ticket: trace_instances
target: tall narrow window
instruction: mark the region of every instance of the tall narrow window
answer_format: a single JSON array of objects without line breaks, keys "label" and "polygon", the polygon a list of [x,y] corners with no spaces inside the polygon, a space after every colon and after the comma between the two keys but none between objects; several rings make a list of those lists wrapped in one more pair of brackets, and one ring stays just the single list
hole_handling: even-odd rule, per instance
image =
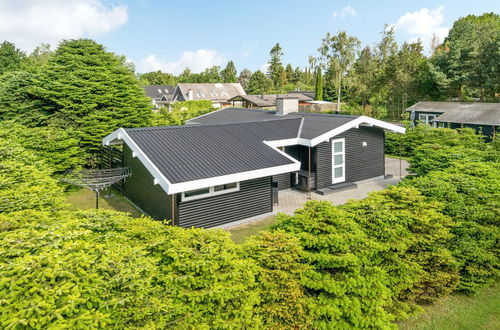
[{"label": "tall narrow window", "polygon": [[332,140],[332,184],[343,182],[345,181],[345,139],[343,138],[341,139]]}]

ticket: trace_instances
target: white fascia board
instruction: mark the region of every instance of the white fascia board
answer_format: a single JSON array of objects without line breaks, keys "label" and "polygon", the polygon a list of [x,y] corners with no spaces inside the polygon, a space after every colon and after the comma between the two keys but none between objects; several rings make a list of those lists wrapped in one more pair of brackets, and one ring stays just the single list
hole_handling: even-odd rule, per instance
[{"label": "white fascia board", "polygon": [[151,161],[137,145],[133,140],[126,132],[123,128],[121,128],[110,134],[103,139],[103,145],[109,145],[113,140],[120,139],[124,141],[136,156],[146,168],[154,178],[154,184],[159,184],[164,190],[168,195],[171,183]]},{"label": "white fascia board", "polygon": [[404,134],[406,130],[405,128],[400,126],[365,116],[361,116],[345,124],[340,126],[317,137],[309,141],[311,142],[310,146],[315,146],[325,141],[327,141],[331,138],[348,130],[352,128],[359,128],[359,125],[366,124],[378,127],[394,132]]},{"label": "white fascia board", "polygon": [[258,178],[270,176],[297,171],[300,169],[300,162],[284,165],[274,167],[261,169],[215,177],[197,180],[171,184],[167,193],[172,194],[198,189],[235,182],[239,182]]},{"label": "white fascia board", "polygon": [[[278,140],[268,141],[264,141],[264,143],[273,148],[289,146],[298,144],[298,138],[291,138],[289,139]],[[279,149],[275,149],[278,150],[279,152]]]}]

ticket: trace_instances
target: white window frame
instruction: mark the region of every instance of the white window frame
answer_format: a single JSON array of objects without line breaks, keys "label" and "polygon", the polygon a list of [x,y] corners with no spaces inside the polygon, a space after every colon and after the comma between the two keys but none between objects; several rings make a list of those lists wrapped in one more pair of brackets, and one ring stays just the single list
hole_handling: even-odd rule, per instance
[{"label": "white window frame", "polygon": [[[202,194],[193,196],[190,196],[186,197],[184,192],[181,193],[181,201],[185,202],[186,201],[190,201],[195,200],[202,199],[214,196],[226,194],[238,191],[240,190],[240,182],[236,182],[236,187],[219,191],[215,191],[216,186],[212,186],[208,188],[210,192]],[[233,183],[226,183],[229,184],[233,184],[234,182]],[[199,190],[198,188],[193,190]],[[205,188],[200,188],[200,190],[203,189]],[[219,186],[221,185],[216,185]]]},{"label": "white window frame", "polygon": [[[339,139],[335,139],[331,141],[332,147],[331,145],[332,155],[332,184],[340,183],[345,181],[345,166],[346,168],[345,161],[345,138],[341,138]],[[342,164],[340,165],[335,165],[334,159],[336,155],[338,155],[341,154],[342,156]],[[335,168],[339,168],[337,167],[342,167],[342,177],[336,178],[335,177]],[[342,142],[342,151],[340,152],[335,152],[335,143],[337,142]]]},{"label": "white window frame", "polygon": [[436,123],[431,122],[431,120],[433,120],[439,116],[435,114],[420,113],[418,118],[419,122],[436,127]]}]

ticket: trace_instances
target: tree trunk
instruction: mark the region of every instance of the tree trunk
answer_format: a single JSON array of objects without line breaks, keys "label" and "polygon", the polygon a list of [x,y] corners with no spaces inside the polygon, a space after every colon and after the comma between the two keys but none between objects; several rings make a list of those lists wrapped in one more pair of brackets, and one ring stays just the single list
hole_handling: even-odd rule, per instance
[{"label": "tree trunk", "polygon": [[338,78],[338,87],[337,104],[337,110],[340,114],[341,108],[340,104],[341,96],[340,98],[341,88],[341,74],[339,71]]}]

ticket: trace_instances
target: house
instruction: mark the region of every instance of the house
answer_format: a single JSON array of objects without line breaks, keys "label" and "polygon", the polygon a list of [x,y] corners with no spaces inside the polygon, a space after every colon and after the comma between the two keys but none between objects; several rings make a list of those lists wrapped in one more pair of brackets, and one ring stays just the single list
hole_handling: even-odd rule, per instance
[{"label": "house", "polygon": [[152,217],[158,219],[168,219],[175,225],[186,227],[216,227],[271,213],[276,199],[277,191],[292,188],[323,193],[361,181],[383,178],[385,174],[384,155],[384,131],[404,133],[405,129],[399,126],[364,116],[329,115],[297,112],[297,99],[278,99],[277,111],[234,108],[221,109],[190,120],[188,125],[180,126],[119,129],[103,139],[103,145],[108,146],[119,144],[123,150],[121,166],[129,166],[132,174],[123,184],[123,195]]},{"label": "house", "polygon": [[298,93],[290,93],[288,94],[268,94],[250,95],[244,94],[233,97],[228,100],[231,104],[232,107],[236,106],[246,108],[251,108],[255,109],[264,108],[276,108],[276,100],[279,98],[297,98],[299,106],[307,104],[306,101],[314,101],[311,97]]},{"label": "house", "polygon": [[494,137],[496,132],[500,126],[500,103],[468,102],[437,102],[421,101],[405,110],[410,113],[410,118],[415,124],[422,123],[428,124],[437,127],[447,127],[454,128],[469,127],[481,132],[487,137]]},{"label": "house", "polygon": [[150,98],[153,106],[156,109],[166,106],[170,102],[174,92],[176,86],[168,85],[148,85],[143,87],[146,96]]},{"label": "house", "polygon": [[179,83],[177,86],[173,94],[172,101],[174,102],[178,101],[201,100],[210,100],[215,108],[220,108],[231,104],[228,100],[238,95],[245,95],[245,91],[239,83]]}]

